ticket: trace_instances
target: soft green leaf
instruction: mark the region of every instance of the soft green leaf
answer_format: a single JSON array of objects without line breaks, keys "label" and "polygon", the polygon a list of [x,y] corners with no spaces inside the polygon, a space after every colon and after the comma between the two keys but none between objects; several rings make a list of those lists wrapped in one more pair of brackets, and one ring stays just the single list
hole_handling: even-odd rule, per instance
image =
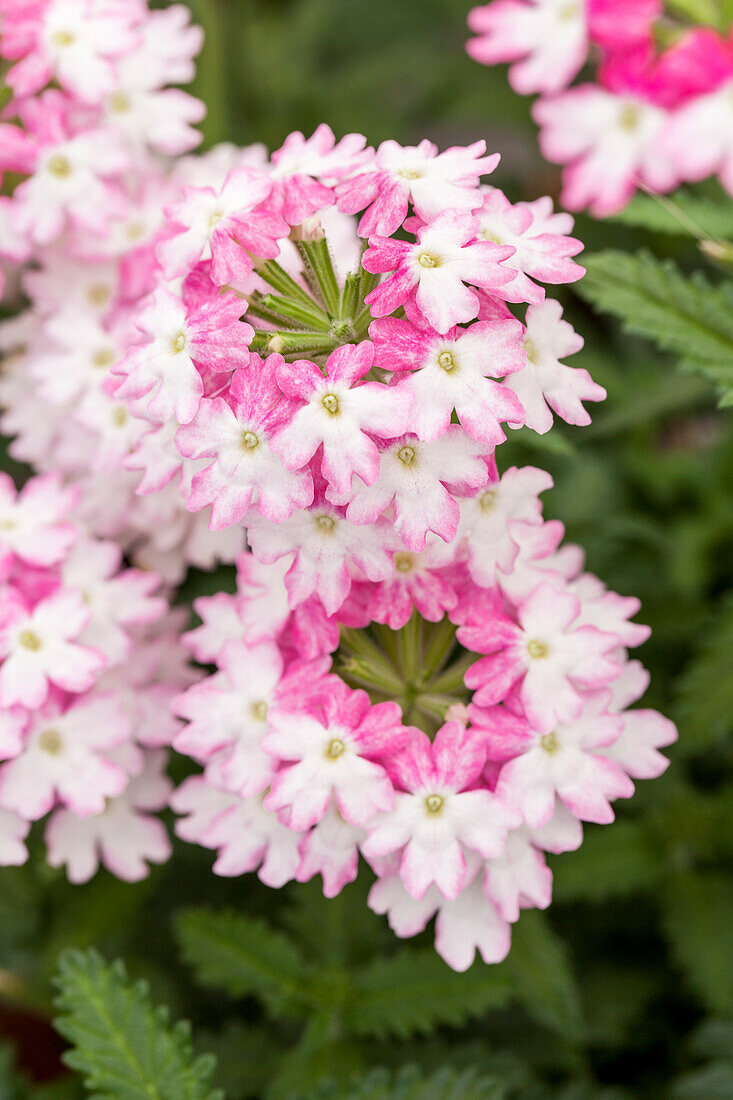
[{"label": "soft green leaf", "polygon": [[673,956],[684,973],[691,988],[705,1007],[714,1012],[724,1013],[733,1011],[733,938],[730,933],[733,926],[733,882],[729,876],[710,872],[704,873],[682,872],[672,877],[667,886],[663,914],[663,923]]},{"label": "soft green leaf", "polygon": [[512,949],[504,966],[514,976],[518,994],[527,1009],[539,1022],[571,1039],[577,1039],[582,1031],[582,1015],[580,998],[567,947],[554,931],[544,915],[534,909],[522,914],[512,933]]},{"label": "soft green leaf", "polygon": [[721,195],[718,201],[702,198],[686,190],[680,190],[669,196],[655,196],[638,193],[627,207],[615,215],[614,219],[629,225],[642,227],[652,231],[685,236],[716,238],[733,238],[733,204],[727,196]]},{"label": "soft green leaf", "polygon": [[588,257],[585,263],[588,273],[578,286],[578,292],[601,309],[620,318],[628,331],[655,341],[659,347],[677,355],[684,369],[701,371],[712,380],[726,386],[733,386],[733,285],[714,286],[699,271],[688,277],[682,274],[672,260],[660,261],[646,251],[631,255],[620,251],[609,250]]},{"label": "soft green leaf", "polygon": [[469,1017],[479,1015],[488,1009],[505,1003],[512,993],[512,981],[496,966],[487,966],[478,960],[466,973],[455,973],[432,949],[418,950],[406,948],[387,958],[378,958],[351,978],[351,998],[345,1009],[344,1026],[356,1035],[383,1036],[391,1034],[403,1037],[416,1032],[427,1032],[439,1024],[458,1025]]},{"label": "soft green leaf", "polygon": [[657,847],[643,824],[629,821],[617,821],[612,826],[586,827],[583,844],[577,851],[566,853],[552,861],[554,881],[553,893],[556,900],[565,902],[580,900],[600,901],[646,889],[665,872]]},{"label": "soft green leaf", "polygon": [[720,606],[705,633],[702,646],[683,674],[678,686],[678,711],[681,750],[688,753],[705,749],[727,739],[733,730],[733,597]]},{"label": "soft green leaf", "polygon": [[183,1021],[171,1025],[165,1008],[152,1006],[146,982],[129,983],[122,962],[108,965],[93,948],[85,952],[69,951],[62,955],[57,983],[59,992],[56,1003],[60,1013],[55,1026],[74,1048],[63,1057],[67,1064],[82,1074],[94,1100],[223,1100],[223,1094],[208,1087],[215,1060],[209,1055],[196,1056],[192,1048],[189,1025]]},{"label": "soft green leaf", "polygon": [[394,1075],[383,1069],[374,1070],[362,1079],[351,1082],[347,1089],[341,1089],[335,1084],[326,1085],[308,1096],[307,1100],[502,1100],[507,1095],[502,1085],[493,1078],[478,1077],[471,1069],[460,1071],[450,1068],[441,1069],[429,1076],[423,1076],[418,1068],[410,1066],[402,1069]]},{"label": "soft green leaf", "polygon": [[260,996],[273,1014],[293,1014],[300,1016],[307,1014],[310,1001],[305,988],[312,971],[292,939],[269,926],[264,920],[227,911],[216,913],[206,909],[190,909],[177,914],[175,928],[186,961],[194,967],[199,982],[203,985],[226,990],[233,998],[251,994]]}]

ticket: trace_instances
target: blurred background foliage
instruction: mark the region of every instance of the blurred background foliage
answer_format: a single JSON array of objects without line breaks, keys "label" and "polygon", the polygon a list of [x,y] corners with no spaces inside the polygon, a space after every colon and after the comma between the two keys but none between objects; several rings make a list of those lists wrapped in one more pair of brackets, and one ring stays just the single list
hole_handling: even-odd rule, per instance
[{"label": "blurred background foliage", "polygon": [[[210,854],[180,845],[172,862],[135,887],[119,883],[104,872],[82,889],[69,887],[37,857],[24,868],[3,872],[0,890],[0,1001],[44,1018],[50,1011],[50,982],[61,948],[98,946],[108,958],[123,956],[133,977],[146,976],[155,998],[193,1021],[198,1048],[218,1054],[214,1080],[231,1099],[315,1096],[377,1100],[514,1098],[720,1100],[733,1096],[733,436],[730,409],[718,409],[715,388],[643,339],[625,333],[572,289],[560,295],[587,347],[573,359],[609,390],[586,429],[557,428],[545,440],[522,432],[501,450],[502,465],[531,462],[550,469],[557,485],[546,497],[546,515],[564,520],[570,538],[586,547],[588,567],[622,594],[640,594],[653,634],[640,655],[653,674],[647,702],[675,718],[681,731],[668,773],[618,806],[618,823],[610,828],[587,826],[584,847],[554,860],[556,900],[547,915],[527,913],[516,928],[514,949],[507,963],[453,976],[432,953],[429,933],[405,948],[364,905],[364,880],[325,902],[314,883],[273,893],[251,876],[229,882],[210,875]],[[195,90],[209,105],[206,145],[222,140],[278,146],[289,131],[328,122],[338,134],[357,129],[374,144],[390,136],[408,144],[427,136],[442,145],[482,138],[503,157],[493,180],[514,200],[558,192],[558,174],[540,159],[528,102],[510,92],[504,69],[483,69],[465,56],[465,0],[190,0],[208,35]],[[691,237],[629,218],[599,224],[581,216],[575,229],[589,250],[647,248],[688,272],[702,267],[714,283],[719,277]],[[0,1097],[72,1100],[84,1091],[75,1077],[39,1087],[0,1061]],[[186,597],[224,585],[226,578],[190,577]],[[27,1044],[30,1026],[0,1011],[0,1024]],[[236,909],[239,918],[201,916],[201,905]],[[347,1087],[345,1081],[376,1066],[386,1070]],[[155,1094],[102,1090],[97,1095],[124,1098]]]}]

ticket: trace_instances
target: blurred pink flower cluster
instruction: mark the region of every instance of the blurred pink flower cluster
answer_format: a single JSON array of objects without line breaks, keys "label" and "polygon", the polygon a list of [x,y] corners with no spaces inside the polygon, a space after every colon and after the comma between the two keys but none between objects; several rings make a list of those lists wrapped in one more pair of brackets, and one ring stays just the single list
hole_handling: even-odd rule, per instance
[{"label": "blurred pink flower cluster", "polygon": [[118,876],[130,881],[147,875],[147,861],[162,862],[171,854],[165,827],[150,813],[166,806],[172,785],[164,774],[168,746],[177,724],[170,711],[170,699],[196,676],[187,664],[178,639],[186,615],[170,614],[157,574],[124,567],[118,545],[93,537],[73,520],[79,491],[65,486],[55,474],[32,477],[17,494],[10,477],[0,474],[0,864],[20,864],[28,857],[24,842],[32,823],[48,816],[44,834],[49,864],[65,867],[72,882],[86,882],[102,863]]},{"label": "blurred pink flower cluster", "polygon": [[[504,957],[519,908],[550,903],[550,873],[541,854],[578,846],[582,821],[609,822],[612,800],[632,794],[631,779],[660,774],[675,729],[658,714],[626,710],[646,689],[646,673],[627,654],[648,632],[629,621],[639,602],[614,595],[584,570],[580,550],[561,546],[562,524],[542,521],[538,494],[552,482],[536,468],[499,470],[495,453],[511,428],[546,433],[557,416],[574,425],[590,423],[585,403],[606,397],[586,371],[563,362],[583,345],[546,287],[582,277],[571,215],[554,212],[549,198],[515,204],[483,181],[499,160],[480,143],[441,151],[430,142],[369,148],[361,134],[292,133],[277,152],[227,145],[190,157],[203,105],[167,84],[190,80],[201,36],[179,4],[153,13],[137,0],[0,0],[11,100],[0,128],[0,167],[13,174],[11,194],[0,200],[0,250],[9,274],[8,296],[25,296],[27,307],[0,327],[2,428],[14,457],[41,472],[17,496],[8,480],[0,493],[0,723],[0,805],[8,838],[0,863],[21,860],[27,823],[48,814],[48,859],[81,882],[102,862],[122,878],[138,878],[168,853],[168,841],[149,812],[167,803],[166,745],[204,766],[171,796],[181,837],[216,850],[219,874],[256,870],[271,886],[320,874],[329,897],[355,876],[360,851],[379,876],[369,902],[402,936],[416,933],[437,912],[437,949],[456,968]],[[181,620],[165,607],[189,568],[237,562],[238,590],[193,601],[202,624],[180,640]],[[189,651],[218,670],[204,679],[186,663]]]},{"label": "blurred pink flower cluster", "polygon": [[[466,46],[471,57],[487,66],[509,61],[509,82],[520,95],[540,94],[531,113],[540,127],[540,150],[549,161],[564,165],[562,203],[570,210],[588,209],[603,218],[623,207],[639,187],[666,193],[682,183],[717,176],[729,193],[733,194],[733,39],[708,28],[680,26],[665,12],[663,0],[494,0],[471,11],[468,25],[477,34]],[[595,79],[570,86],[589,61],[595,66]]]}]

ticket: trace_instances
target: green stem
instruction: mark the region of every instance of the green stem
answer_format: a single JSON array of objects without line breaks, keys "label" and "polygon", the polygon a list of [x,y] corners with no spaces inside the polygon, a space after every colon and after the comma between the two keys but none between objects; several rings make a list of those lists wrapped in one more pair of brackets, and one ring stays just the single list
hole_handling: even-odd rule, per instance
[{"label": "green stem", "polygon": [[313,240],[303,240],[295,242],[310,281],[314,283],[314,289],[318,291],[328,313],[332,317],[338,317],[341,296],[326,237],[323,236]]},{"label": "green stem", "polygon": [[263,296],[254,296],[249,310],[254,313],[258,310],[266,312],[268,316],[263,319],[277,318],[287,323],[292,327],[328,332],[331,324],[330,320],[313,301],[304,302],[278,295],[268,294]]},{"label": "green stem", "polygon": [[294,298],[313,309],[314,304],[307,292],[274,260],[268,260],[257,266],[257,273],[275,290],[289,298]]},{"label": "green stem", "polygon": [[428,628],[424,657],[422,667],[423,678],[426,680],[431,677],[441,669],[449,657],[456,644],[455,631],[455,626],[446,615],[440,622]]},{"label": "green stem", "polygon": [[250,345],[250,351],[266,354],[276,351],[284,356],[306,352],[312,355],[324,354],[334,350],[336,343],[332,338],[323,333],[303,331],[294,332],[282,331],[256,330],[255,335]]}]

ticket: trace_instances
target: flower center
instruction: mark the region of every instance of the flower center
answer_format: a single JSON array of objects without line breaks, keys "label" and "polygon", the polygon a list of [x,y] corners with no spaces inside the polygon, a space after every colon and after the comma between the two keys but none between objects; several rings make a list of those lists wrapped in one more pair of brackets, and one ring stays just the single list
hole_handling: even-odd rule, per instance
[{"label": "flower center", "polygon": [[524,341],[524,345],[528,361],[529,362],[536,365],[539,359],[539,353],[536,345],[530,337],[525,337]]},{"label": "flower center", "polygon": [[146,229],[144,223],[138,222],[131,222],[126,229],[126,235],[129,241],[133,241],[141,239],[145,235]]},{"label": "flower center", "polygon": [[397,171],[397,175],[405,180],[410,181],[422,178],[424,174],[423,171],[418,169],[403,168]]},{"label": "flower center", "polygon": [[256,434],[249,430],[244,430],[241,435],[240,444],[241,449],[247,452],[255,450],[258,446],[260,441]]},{"label": "flower center", "polygon": [[448,351],[442,351],[438,357],[438,364],[443,370],[449,373],[455,369],[457,365],[455,358],[452,352]]},{"label": "flower center", "polygon": [[406,574],[411,572],[415,569],[416,560],[415,555],[407,551],[400,551],[394,555],[394,565],[396,573]]},{"label": "flower center", "polygon": [[417,451],[412,446],[406,445],[397,450],[397,456],[403,464],[410,467],[417,457]]},{"label": "flower center", "polygon": [[127,113],[130,109],[130,102],[127,96],[122,91],[116,91],[111,94],[109,102],[112,110],[117,113]]},{"label": "flower center", "polygon": [[479,506],[481,510],[486,513],[490,512],[495,508],[497,494],[496,490],[487,490],[479,496]]},{"label": "flower center", "polygon": [[420,266],[426,269],[434,268],[440,265],[439,259],[427,251],[419,253],[418,258],[418,262]]},{"label": "flower center", "polygon": [[106,286],[102,284],[98,284],[89,288],[87,295],[88,300],[91,305],[97,307],[102,307],[107,303],[110,297],[110,289]]},{"label": "flower center", "polygon": [[327,514],[321,514],[316,517],[315,521],[316,525],[321,532],[327,534],[332,533],[336,525],[335,519],[331,516]]},{"label": "flower center", "polygon": [[39,748],[43,751],[52,756],[56,756],[60,754],[63,749],[63,740],[57,729],[50,728],[45,730],[40,734],[38,742]]},{"label": "flower center", "polygon": [[67,31],[61,30],[55,32],[52,36],[52,41],[54,45],[61,47],[67,47],[73,44],[76,39],[74,33]]},{"label": "flower center", "polygon": [[442,811],[445,801],[444,797],[442,795],[435,793],[425,796],[425,806],[428,813],[432,815],[437,815]]},{"label": "flower center", "polygon": [[580,4],[575,0],[571,0],[559,8],[557,15],[558,22],[566,22],[577,17],[580,11]]},{"label": "flower center", "polygon": [[7,518],[0,520],[0,531],[8,532],[14,530],[17,525],[15,521],[11,519]]},{"label": "flower center", "polygon": [[23,629],[18,636],[18,641],[20,645],[29,650],[34,652],[42,649],[42,640],[35,632],[29,629]]},{"label": "flower center", "polygon": [[337,415],[340,410],[339,398],[333,393],[329,393],[322,396],[321,403],[324,409],[331,415]]},{"label": "flower center", "polygon": [[327,746],[325,754],[327,758],[334,760],[340,757],[346,751],[346,745],[340,738],[333,738]]},{"label": "flower center", "polygon": [[171,340],[171,349],[174,354],[177,354],[183,351],[186,345],[186,336],[185,332],[181,331]]},{"label": "flower center", "polygon": [[554,731],[544,735],[540,739],[540,746],[545,752],[551,755],[557,752],[560,746],[556,733]]},{"label": "flower center", "polygon": [[527,652],[532,659],[542,659],[547,657],[550,652],[550,647],[546,642],[536,639],[531,639],[527,645]]},{"label": "flower center", "polygon": [[267,719],[268,709],[268,705],[263,699],[252,704],[250,708],[251,716],[257,721],[263,722]]},{"label": "flower center", "polygon": [[93,365],[97,368],[106,368],[112,365],[115,360],[115,353],[110,349],[100,349],[93,357]]},{"label": "flower center", "polygon": [[50,156],[47,166],[49,172],[59,178],[66,178],[70,176],[72,172],[72,167],[70,162],[66,156],[57,153]]},{"label": "flower center", "polygon": [[112,421],[115,426],[122,427],[127,423],[128,415],[126,408],[122,406],[116,406],[112,413]]},{"label": "flower center", "polygon": [[628,132],[637,129],[641,118],[641,111],[639,105],[633,102],[627,102],[621,109],[618,119],[618,124],[621,129]]}]

